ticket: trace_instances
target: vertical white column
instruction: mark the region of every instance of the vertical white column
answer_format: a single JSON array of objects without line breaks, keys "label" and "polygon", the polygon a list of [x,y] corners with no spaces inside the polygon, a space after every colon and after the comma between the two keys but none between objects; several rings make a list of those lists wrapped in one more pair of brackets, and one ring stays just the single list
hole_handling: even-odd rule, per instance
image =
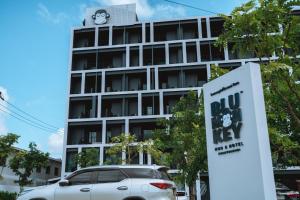
[{"label": "vertical white column", "polygon": [[139,164],[142,165],[143,163],[143,151],[140,151],[139,154]]},{"label": "vertical white column", "polygon": [[183,59],[183,63],[187,63],[187,59],[186,46],[186,42],[182,42],[182,51]]},{"label": "vertical white column", "polygon": [[154,42],[154,27],[153,22],[150,22],[150,42]]},{"label": "vertical white column", "polygon": [[98,41],[99,37],[98,36],[99,32],[98,27],[95,27],[95,42],[94,46],[97,47],[98,45]]},{"label": "vertical white column", "polygon": [[140,93],[138,93],[138,116],[141,116],[142,114],[142,94]]},{"label": "vertical white column", "polygon": [[211,73],[210,64],[206,64],[207,76],[207,80],[209,80],[211,76]]},{"label": "vertical white column", "polygon": [[85,84],[85,72],[82,73],[81,86],[81,94],[84,94]]},{"label": "vertical white column", "polygon": [[112,30],[112,26],[109,26],[109,46],[113,45],[112,44],[112,41],[113,37],[112,39],[113,34]]},{"label": "vertical white column", "polygon": [[164,113],[164,106],[163,97],[163,93],[161,90],[159,93],[159,103],[160,101],[159,107],[160,111],[160,115],[163,115]]},{"label": "vertical white column", "polygon": [[102,97],[99,93],[98,97],[97,101],[98,100],[97,116],[97,118],[101,118],[102,116],[101,115],[102,101]]},{"label": "vertical white column", "polygon": [[152,68],[147,68],[147,90],[150,90],[151,88],[151,70],[150,69]]},{"label": "vertical white column", "polygon": [[206,17],[206,21],[207,33],[208,38],[211,38],[211,34],[210,23],[210,18],[208,17]]},{"label": "vertical white column", "polygon": [[100,150],[99,156],[100,155],[99,159],[100,163],[100,165],[103,165],[104,161],[104,147],[102,146],[101,145],[99,150]]},{"label": "vertical white column", "polygon": [[129,120],[127,117],[125,120],[125,134],[128,135],[129,135]]},{"label": "vertical white column", "polygon": [[224,47],[224,52],[225,60],[228,61],[229,59],[229,55],[228,48],[226,47]]},{"label": "vertical white column", "polygon": [[165,43],[165,57],[166,63],[168,66],[169,62],[169,43]]},{"label": "vertical white column", "polygon": [[159,79],[158,72],[158,67],[156,67],[154,68],[155,78],[155,89],[158,90],[159,88],[159,86],[158,81],[159,83],[158,77]]},{"label": "vertical white column", "polygon": [[125,55],[126,59],[126,67],[129,67],[130,63],[129,65],[130,61],[130,50],[129,46],[126,46],[126,57]]},{"label": "vertical white column", "polygon": [[[81,153],[82,151],[82,147],[80,145],[78,148],[78,153]],[[80,169],[81,168],[79,164],[77,164],[77,169]]]},{"label": "vertical white column", "polygon": [[142,23],[142,43],[145,43],[146,41],[146,34],[145,27],[145,23]]},{"label": "vertical white column", "polygon": [[143,46],[141,45],[139,45],[139,66],[143,66]]},{"label": "vertical white column", "polygon": [[201,62],[201,54],[200,47],[200,43],[198,40],[196,43],[197,59],[197,62]]},{"label": "vertical white column", "polygon": [[105,71],[102,71],[101,76],[101,92],[104,93],[105,93]]},{"label": "vertical white column", "polygon": [[199,18],[197,19],[198,23],[198,37],[201,38],[202,38],[202,29],[201,22],[201,18]]},{"label": "vertical white column", "polygon": [[102,144],[105,144],[106,142],[106,128],[107,122],[104,118],[102,121]]}]

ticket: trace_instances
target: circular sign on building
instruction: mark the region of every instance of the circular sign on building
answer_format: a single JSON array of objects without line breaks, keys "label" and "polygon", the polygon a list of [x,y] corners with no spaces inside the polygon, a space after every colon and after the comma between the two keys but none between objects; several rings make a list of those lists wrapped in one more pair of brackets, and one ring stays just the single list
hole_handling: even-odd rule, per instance
[{"label": "circular sign on building", "polygon": [[110,15],[111,14],[107,13],[107,11],[103,9],[99,9],[101,10],[97,10],[93,16],[92,14],[92,18],[93,18],[95,24],[98,25],[106,24]]}]

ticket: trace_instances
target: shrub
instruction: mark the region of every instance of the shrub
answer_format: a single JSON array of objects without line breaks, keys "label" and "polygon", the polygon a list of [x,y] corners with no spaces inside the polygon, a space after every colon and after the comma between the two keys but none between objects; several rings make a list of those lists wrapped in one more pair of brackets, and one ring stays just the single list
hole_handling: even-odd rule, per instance
[{"label": "shrub", "polygon": [[0,199],[3,200],[16,200],[17,194],[18,193],[11,193],[4,191],[0,191]]}]

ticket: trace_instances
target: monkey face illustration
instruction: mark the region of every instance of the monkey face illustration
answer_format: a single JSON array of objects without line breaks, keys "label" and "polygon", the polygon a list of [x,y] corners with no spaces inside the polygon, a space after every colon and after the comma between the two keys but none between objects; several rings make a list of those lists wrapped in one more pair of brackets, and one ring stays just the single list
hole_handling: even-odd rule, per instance
[{"label": "monkey face illustration", "polygon": [[104,24],[107,23],[107,20],[110,16],[107,12],[106,10],[97,10],[93,16],[91,17],[94,19],[94,23],[98,25]]},{"label": "monkey face illustration", "polygon": [[227,128],[228,127],[232,124],[232,122],[230,114],[226,114],[222,116],[223,126],[223,127]]}]

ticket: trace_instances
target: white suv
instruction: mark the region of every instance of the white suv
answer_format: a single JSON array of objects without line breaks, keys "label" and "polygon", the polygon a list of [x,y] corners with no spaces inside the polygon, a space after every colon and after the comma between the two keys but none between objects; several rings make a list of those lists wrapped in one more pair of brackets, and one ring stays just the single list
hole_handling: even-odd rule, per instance
[{"label": "white suv", "polygon": [[78,170],[59,182],[51,185],[39,187],[32,189],[26,190],[22,193],[20,195],[17,200],[175,200],[175,184],[170,179],[166,167],[153,165],[152,166],[146,165],[119,165],[117,166],[103,166],[91,167]]}]

